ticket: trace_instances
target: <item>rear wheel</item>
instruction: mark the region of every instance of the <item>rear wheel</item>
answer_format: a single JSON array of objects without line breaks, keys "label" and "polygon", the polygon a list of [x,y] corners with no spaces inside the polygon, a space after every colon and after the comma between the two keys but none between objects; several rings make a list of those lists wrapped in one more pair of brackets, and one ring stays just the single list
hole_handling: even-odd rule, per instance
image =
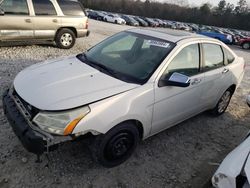
[{"label": "rear wheel", "polygon": [[132,125],[134,124],[127,122],[129,123],[125,123],[118,125],[112,129],[104,135],[97,136],[94,142],[94,144],[91,148],[92,152],[92,155],[95,161],[106,167],[113,167],[119,165],[125,161],[131,156],[137,145],[139,140],[139,132],[135,125]]},{"label": "rear wheel", "polygon": [[212,114],[216,116],[222,115],[226,110],[230,102],[232,95],[233,95],[233,91],[230,89],[229,89],[225,91],[218,102],[215,108],[213,109],[212,110]]},{"label": "rear wheel", "polygon": [[76,37],[73,31],[69,29],[65,28],[64,28],[60,30],[59,30],[57,34],[56,33],[55,41],[57,46],[62,49],[69,49],[73,47],[75,43],[76,39]]},{"label": "rear wheel", "polygon": [[249,49],[250,47],[250,43],[246,43],[248,42],[244,43],[243,42],[242,48],[245,49]]}]

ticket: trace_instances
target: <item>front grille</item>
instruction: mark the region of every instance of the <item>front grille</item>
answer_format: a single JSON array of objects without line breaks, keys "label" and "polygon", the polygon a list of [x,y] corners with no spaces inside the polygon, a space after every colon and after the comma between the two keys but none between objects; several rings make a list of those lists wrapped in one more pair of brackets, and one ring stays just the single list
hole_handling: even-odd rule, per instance
[{"label": "front grille", "polygon": [[13,95],[19,99],[27,112],[28,112],[32,120],[39,112],[39,110],[31,105],[21,98],[15,90],[13,91]]}]

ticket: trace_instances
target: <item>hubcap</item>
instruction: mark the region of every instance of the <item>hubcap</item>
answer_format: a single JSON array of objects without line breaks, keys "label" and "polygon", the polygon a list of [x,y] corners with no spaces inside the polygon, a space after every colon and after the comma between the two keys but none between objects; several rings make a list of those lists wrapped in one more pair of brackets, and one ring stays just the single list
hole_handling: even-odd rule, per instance
[{"label": "hubcap", "polygon": [[72,35],[68,33],[64,33],[61,37],[61,39],[60,40],[63,46],[70,46],[72,44],[73,40]]},{"label": "hubcap", "polygon": [[106,159],[111,160],[115,160],[120,159],[126,155],[132,148],[134,144],[134,139],[133,135],[129,132],[121,132],[116,135],[110,140],[105,148],[105,155]]},{"label": "hubcap", "polygon": [[244,45],[243,43],[243,48],[246,49],[248,49],[250,47],[249,43],[245,43]]},{"label": "hubcap", "polygon": [[218,106],[218,112],[221,113],[225,111],[230,101],[231,95],[230,91],[226,91],[223,95]]}]

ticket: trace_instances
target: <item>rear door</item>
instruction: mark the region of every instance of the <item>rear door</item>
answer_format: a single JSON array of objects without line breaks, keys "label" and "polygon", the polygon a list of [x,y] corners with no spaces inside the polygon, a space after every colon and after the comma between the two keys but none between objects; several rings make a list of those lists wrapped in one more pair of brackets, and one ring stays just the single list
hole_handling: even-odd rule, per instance
[{"label": "rear door", "polygon": [[204,91],[202,96],[202,100],[205,108],[210,107],[214,107],[216,104],[218,100],[222,95],[230,86],[232,82],[231,72],[230,70],[226,65],[225,56],[221,46],[217,44],[211,43],[202,43],[203,59],[203,71],[205,75],[204,84]]},{"label": "rear door", "polygon": [[55,36],[57,29],[58,28],[59,28],[61,20],[57,13],[56,8],[56,4],[54,1],[50,0],[32,0],[34,9],[34,14],[35,14],[33,19],[34,25],[34,34],[36,39],[49,39],[53,40]]},{"label": "rear door", "polygon": [[161,77],[169,78],[174,72],[180,73],[190,77],[190,86],[185,88],[171,86],[159,87],[158,83],[156,83],[155,90],[155,99],[153,119],[152,126],[152,135],[162,130],[170,127],[200,112],[201,110],[201,106],[200,99],[203,89],[204,73],[200,72],[200,65],[201,61],[199,44],[195,43],[185,47],[174,57]]},{"label": "rear door", "polygon": [[4,0],[0,6],[3,11],[4,11],[4,15],[0,15],[0,29],[1,27],[0,34],[0,40],[12,41],[28,39],[32,39],[34,37],[33,30],[33,21],[31,16],[30,18],[30,9],[26,0]]}]

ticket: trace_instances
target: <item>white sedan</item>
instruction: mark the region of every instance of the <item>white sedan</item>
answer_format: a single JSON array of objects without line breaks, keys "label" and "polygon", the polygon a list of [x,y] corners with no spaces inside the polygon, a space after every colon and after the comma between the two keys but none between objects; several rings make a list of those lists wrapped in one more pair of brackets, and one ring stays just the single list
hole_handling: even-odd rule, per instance
[{"label": "white sedan", "polygon": [[[223,161],[220,166],[217,170],[212,179],[212,183],[214,187],[219,188],[249,188],[250,186],[250,156],[249,158],[250,150],[250,133],[249,133],[246,139],[235,149],[230,153],[228,155]],[[250,94],[247,98],[247,103],[250,108]]]},{"label": "white sedan", "polygon": [[12,87],[4,94],[3,101],[5,112],[14,131],[18,136],[25,148],[29,151],[39,155],[49,150],[56,144],[81,137],[94,137],[93,143],[90,148],[96,161],[107,167],[112,167],[120,164],[129,158],[135,149],[139,141],[154,135],[206,110],[210,110],[216,116],[223,114],[226,110],[232,96],[243,78],[244,70],[244,60],[236,55],[229,47],[217,40],[186,32],[166,30],[162,31],[139,29],[132,29],[117,34],[105,40],[83,53],[70,57],[47,61],[27,68],[19,73],[15,79]]},{"label": "white sedan", "polygon": [[118,24],[123,25],[121,24],[126,24],[126,21],[117,15],[109,14],[107,15],[103,18],[104,21]]}]

